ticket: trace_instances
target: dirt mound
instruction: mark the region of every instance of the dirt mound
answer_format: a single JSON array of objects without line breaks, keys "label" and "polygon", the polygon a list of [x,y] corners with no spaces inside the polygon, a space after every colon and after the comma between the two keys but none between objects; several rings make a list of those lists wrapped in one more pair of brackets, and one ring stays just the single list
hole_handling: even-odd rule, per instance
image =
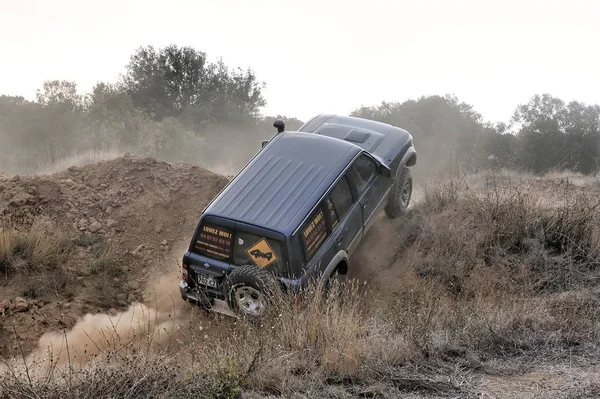
[{"label": "dirt mound", "polygon": [[[13,248],[7,250],[12,257],[11,272],[0,277],[0,336],[18,336],[26,350],[46,331],[72,327],[84,313],[123,310],[130,304],[147,296],[148,282],[178,272],[178,263],[203,208],[227,183],[228,179],[196,166],[163,162],[152,158],[127,155],[115,159],[70,169],[51,175],[25,176],[0,176],[0,232],[17,232],[0,240],[0,247],[14,241]],[[34,242],[36,246],[48,235],[60,237],[60,248],[56,248],[52,262],[41,259],[22,249],[22,242]],[[177,290],[177,281],[168,281]],[[11,353],[18,349],[13,341]]]},{"label": "dirt mound", "polygon": [[182,234],[188,233],[205,205],[227,182],[226,178],[196,166],[163,162],[147,157],[126,155],[117,159],[79,167],[72,167],[65,171],[54,175],[26,177],[16,176],[0,180],[0,215],[3,221],[19,229],[30,228],[35,220],[42,217],[61,227],[68,228],[83,236],[96,235],[115,239],[118,245],[134,251],[141,243],[151,251],[159,247],[160,242],[165,239],[171,241],[183,238]]}]

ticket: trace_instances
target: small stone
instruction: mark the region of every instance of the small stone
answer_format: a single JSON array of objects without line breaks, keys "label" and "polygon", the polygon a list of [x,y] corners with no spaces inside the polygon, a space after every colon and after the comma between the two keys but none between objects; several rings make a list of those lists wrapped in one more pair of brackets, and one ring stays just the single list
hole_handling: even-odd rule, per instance
[{"label": "small stone", "polygon": [[15,175],[9,180],[12,182],[18,182],[20,180],[20,176],[19,175]]},{"label": "small stone", "polygon": [[112,308],[111,307],[108,312],[111,317],[117,316],[118,313],[116,309]]},{"label": "small stone", "polygon": [[34,198],[32,195],[25,193],[18,193],[10,200],[10,204],[13,205],[20,206],[25,204],[30,201]]},{"label": "small stone", "polygon": [[135,290],[139,289],[139,283],[135,281],[131,281],[129,284],[129,287],[134,290]]},{"label": "small stone", "polygon": [[162,241],[161,241],[160,245],[163,246],[164,246],[168,245],[168,241],[166,239]]},{"label": "small stone", "polygon": [[105,212],[108,214],[109,214],[113,211],[113,207],[109,205],[106,208]]},{"label": "small stone", "polygon": [[100,182],[98,178],[94,178],[89,184],[92,188],[98,188],[96,187],[100,186]]},{"label": "small stone", "polygon": [[74,181],[71,179],[67,179],[66,181],[65,179],[65,184],[69,186],[70,187],[72,187],[74,185]]},{"label": "small stone", "polygon": [[159,232],[160,234],[163,230],[161,225],[156,225],[154,229],[155,233],[159,234]]},{"label": "small stone", "polygon": [[126,295],[122,293],[116,295],[116,299],[119,301],[124,301],[126,297]]},{"label": "small stone", "polygon": [[92,223],[88,228],[89,231],[93,233],[94,233],[101,229],[102,228],[102,224],[101,223],[96,221],[97,222]]},{"label": "small stone", "polygon": [[17,297],[14,301],[13,307],[17,312],[21,312],[25,311],[29,308],[29,304],[25,299],[21,297]]},{"label": "small stone", "polygon": [[136,302],[136,298],[134,294],[132,293],[131,292],[128,296],[128,301],[129,303]]},{"label": "small stone", "polygon": [[113,277],[113,282],[114,284],[118,284],[120,282],[119,278],[115,277],[114,279]]},{"label": "small stone", "polygon": [[89,220],[89,224],[93,224],[97,222],[97,219],[93,218],[95,217],[90,217]]},{"label": "small stone", "polygon": [[11,303],[10,299],[5,299],[0,302],[0,312],[2,312],[6,309],[9,309],[11,305]]},{"label": "small stone", "polygon": [[117,221],[113,219],[109,218],[106,223],[106,226],[109,228],[115,225],[116,223],[117,225]]},{"label": "small stone", "polygon": [[139,246],[135,248],[132,252],[133,255],[137,255],[143,248],[144,250],[145,245],[144,244],[140,244]]}]

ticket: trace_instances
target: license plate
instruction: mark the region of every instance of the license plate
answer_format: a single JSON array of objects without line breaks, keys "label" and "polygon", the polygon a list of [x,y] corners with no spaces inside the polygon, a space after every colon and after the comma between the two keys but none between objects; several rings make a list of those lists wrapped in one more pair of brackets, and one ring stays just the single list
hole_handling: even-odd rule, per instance
[{"label": "license plate", "polygon": [[213,288],[217,288],[217,281],[213,276],[199,273],[198,275],[197,273],[197,281],[199,284],[208,286]]}]

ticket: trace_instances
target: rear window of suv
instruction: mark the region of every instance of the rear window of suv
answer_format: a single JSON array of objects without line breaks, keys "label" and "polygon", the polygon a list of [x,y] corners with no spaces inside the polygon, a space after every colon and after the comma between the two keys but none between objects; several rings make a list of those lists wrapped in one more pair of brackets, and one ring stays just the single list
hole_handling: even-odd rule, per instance
[{"label": "rear window of suv", "polygon": [[194,247],[194,251],[201,255],[215,259],[232,263],[239,266],[248,264],[252,264],[261,268],[270,267],[280,268],[285,263],[286,259],[285,242],[271,238],[225,227],[212,223],[203,222],[196,240]]}]

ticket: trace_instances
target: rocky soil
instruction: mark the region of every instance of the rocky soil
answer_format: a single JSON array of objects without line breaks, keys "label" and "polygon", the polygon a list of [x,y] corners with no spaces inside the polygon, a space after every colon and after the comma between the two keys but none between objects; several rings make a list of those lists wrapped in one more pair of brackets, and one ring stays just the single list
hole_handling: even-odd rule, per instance
[{"label": "rocky soil", "polygon": [[[146,283],[166,268],[166,259],[173,262],[168,256],[174,244],[180,249],[191,235],[203,208],[227,183],[228,179],[196,166],[168,163],[145,157],[127,155],[115,159],[81,167],[72,167],[58,174],[37,176],[16,176],[0,175],[0,229],[9,229],[24,232],[45,226],[51,234],[65,236],[67,254],[58,269],[46,270],[40,266],[35,273],[20,272],[9,276],[0,276],[0,352],[1,356],[30,348],[45,331],[71,327],[81,315],[91,312],[110,311],[126,308],[131,302],[144,300]],[[168,265],[172,270],[176,265]]]}]

